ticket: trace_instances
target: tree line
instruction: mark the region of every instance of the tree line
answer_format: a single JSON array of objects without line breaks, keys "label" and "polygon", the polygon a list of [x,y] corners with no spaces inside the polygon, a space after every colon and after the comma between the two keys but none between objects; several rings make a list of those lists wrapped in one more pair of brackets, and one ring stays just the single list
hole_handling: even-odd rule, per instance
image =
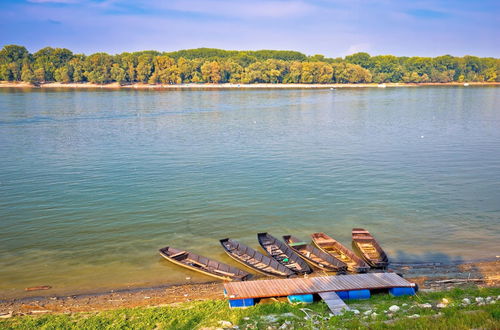
[{"label": "tree line", "polygon": [[59,82],[64,83],[79,82],[88,82],[100,84],[115,82],[122,84],[137,83],[160,84],[203,83],[344,83],[411,83],[434,82],[438,83],[455,82],[500,82],[500,59],[471,56],[457,57],[447,55],[436,57],[398,57],[390,55],[371,56],[366,53],[358,53],[342,58],[327,58],[322,55],[307,56],[299,52],[270,50],[252,51],[230,51],[217,49],[203,48],[170,52],[144,51],[111,55],[101,52],[90,55],[76,54],[67,49],[47,47],[32,54],[23,46],[13,45],[5,45],[0,52],[0,81],[22,81],[32,83]]}]

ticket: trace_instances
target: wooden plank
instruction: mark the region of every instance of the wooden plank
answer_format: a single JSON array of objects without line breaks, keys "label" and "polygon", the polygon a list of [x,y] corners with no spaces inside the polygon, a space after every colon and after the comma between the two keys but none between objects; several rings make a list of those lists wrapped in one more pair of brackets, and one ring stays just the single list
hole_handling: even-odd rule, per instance
[{"label": "wooden plank", "polygon": [[343,310],[349,310],[350,308],[345,303],[335,292],[331,291],[332,292],[323,292],[319,293],[319,295],[325,302],[328,306],[331,311],[334,315],[341,315]]},{"label": "wooden plank", "polygon": [[277,297],[299,294],[306,294],[333,291],[342,291],[366,289],[386,289],[394,287],[413,287],[414,285],[394,273],[371,273],[369,274],[363,274],[349,275],[283,279],[261,280],[225,283],[224,285],[228,297],[239,298],[254,298]]}]

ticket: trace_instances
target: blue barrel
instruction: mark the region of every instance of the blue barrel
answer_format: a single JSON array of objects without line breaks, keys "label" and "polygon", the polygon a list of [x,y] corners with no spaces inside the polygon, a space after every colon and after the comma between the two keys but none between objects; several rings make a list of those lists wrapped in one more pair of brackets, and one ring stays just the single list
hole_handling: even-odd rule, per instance
[{"label": "blue barrel", "polygon": [[254,299],[252,298],[248,298],[244,299],[230,299],[229,302],[229,306],[232,308],[238,308],[245,307],[254,306]]},{"label": "blue barrel", "polygon": [[288,301],[291,303],[312,303],[313,301],[313,295],[311,294],[307,294],[305,295],[292,295],[288,296]]},{"label": "blue barrel", "polygon": [[394,296],[413,295],[415,295],[415,288],[411,287],[395,287],[397,288],[393,288],[389,289],[389,293]]},{"label": "blue barrel", "polygon": [[354,290],[348,291],[349,298],[347,298],[351,300],[354,299],[369,299],[371,295],[370,294],[370,290],[366,289],[362,289],[364,290]]},{"label": "blue barrel", "polygon": [[343,300],[345,300],[349,299],[349,291],[337,291],[336,293],[339,297],[340,298]]}]

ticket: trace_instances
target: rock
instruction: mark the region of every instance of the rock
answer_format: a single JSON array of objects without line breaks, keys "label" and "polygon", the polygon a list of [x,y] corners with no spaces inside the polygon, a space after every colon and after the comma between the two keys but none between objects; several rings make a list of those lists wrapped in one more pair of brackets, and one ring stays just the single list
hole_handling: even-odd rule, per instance
[{"label": "rock", "polygon": [[372,319],[375,319],[378,315],[378,314],[374,312],[375,313],[373,313],[370,315]]},{"label": "rock", "polygon": [[366,316],[367,316],[372,314],[372,310],[367,310],[369,311],[366,311],[362,314]]},{"label": "rock", "polygon": [[400,307],[396,305],[393,305],[389,307],[389,310],[392,312],[398,312],[400,309]]},{"label": "rock", "polygon": [[4,313],[0,314],[0,319],[5,319],[13,317],[13,312],[11,311],[7,312],[9,313]]},{"label": "rock", "polygon": [[496,300],[500,300],[500,295],[498,295],[496,299]]},{"label": "rock", "polygon": [[31,313],[34,314],[48,313],[52,311],[48,310],[32,310]]},{"label": "rock", "polygon": [[265,321],[267,323],[272,323],[277,321],[278,320],[278,316],[274,314],[269,314],[271,315],[262,316],[261,319]]},{"label": "rock", "polygon": [[251,319],[249,317],[245,317],[244,316],[243,320],[247,321]]},{"label": "rock", "polygon": [[425,304],[420,304],[419,307],[424,308],[432,308],[432,305],[429,303],[423,303]]},{"label": "rock", "polygon": [[288,317],[293,318],[298,317],[294,314],[289,312],[287,313],[280,314],[281,317]]},{"label": "rock", "polygon": [[447,298],[443,298],[442,301],[443,304],[449,304],[449,300]]},{"label": "rock", "polygon": [[356,309],[353,309],[350,311],[356,315],[360,314],[360,311]]},{"label": "rock", "polygon": [[151,299],[151,297],[149,296],[145,296],[144,299]]},{"label": "rock", "polygon": [[442,303],[440,303],[435,306],[438,308],[443,308],[447,307],[447,305]]},{"label": "rock", "polygon": [[409,316],[407,317],[409,318],[413,318],[411,319],[418,318],[421,316],[418,314],[414,314]]},{"label": "rock", "polygon": [[484,302],[484,298],[480,297],[476,297],[475,300],[478,304],[479,303]]},{"label": "rock", "polygon": [[491,297],[487,297],[486,300],[486,302],[490,302],[493,298]]},{"label": "rock", "polygon": [[490,304],[494,304],[497,302],[494,300],[487,302]]},{"label": "rock", "polygon": [[228,328],[233,326],[231,322],[223,320],[217,322],[224,328]]},{"label": "rock", "polygon": [[291,323],[290,321],[286,321],[277,329],[286,329],[290,328]]},{"label": "rock", "polygon": [[463,304],[468,305],[471,303],[470,299],[466,298],[465,298],[462,300]]},{"label": "rock", "polygon": [[409,305],[407,303],[403,303],[402,306],[405,307]]}]

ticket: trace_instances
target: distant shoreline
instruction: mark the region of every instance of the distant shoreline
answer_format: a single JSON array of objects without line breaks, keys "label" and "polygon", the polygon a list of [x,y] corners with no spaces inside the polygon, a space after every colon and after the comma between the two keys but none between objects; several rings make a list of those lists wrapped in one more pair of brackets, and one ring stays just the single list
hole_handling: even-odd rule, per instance
[{"label": "distant shoreline", "polygon": [[95,89],[99,88],[110,89],[204,89],[208,90],[215,89],[309,89],[352,88],[369,88],[402,87],[448,86],[464,87],[471,86],[500,86],[500,82],[477,82],[461,83],[457,82],[441,83],[386,83],[382,84],[370,83],[348,84],[277,84],[264,83],[244,84],[233,84],[229,83],[217,84],[203,83],[171,84],[146,84],[142,83],[128,84],[121,85],[117,83],[102,84],[86,83],[59,83],[55,82],[36,85],[23,82],[6,82],[0,82],[0,88],[52,88]]}]

